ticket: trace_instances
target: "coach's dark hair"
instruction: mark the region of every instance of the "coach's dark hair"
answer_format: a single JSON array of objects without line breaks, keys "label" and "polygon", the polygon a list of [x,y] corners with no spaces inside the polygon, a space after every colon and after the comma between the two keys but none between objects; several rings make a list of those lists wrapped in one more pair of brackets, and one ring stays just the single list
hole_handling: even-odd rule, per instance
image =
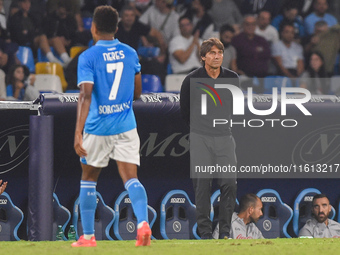
[{"label": "coach's dark hair", "polygon": [[[220,50],[224,51],[224,46],[222,42],[217,38],[210,38],[204,41],[203,42],[200,48],[200,54],[201,58],[206,56],[206,54],[210,51],[213,46],[215,46]],[[204,62],[203,59],[202,61]]]},{"label": "coach's dark hair", "polygon": [[94,10],[93,21],[98,31],[102,33],[106,33],[108,34],[113,33],[117,30],[118,20],[119,16],[117,10],[110,6],[104,5],[106,6],[100,6],[96,7],[95,12]]},{"label": "coach's dark hair", "polygon": [[259,198],[254,194],[250,193],[243,196],[240,201],[239,207],[239,211],[242,212],[246,211],[249,207],[253,207],[255,208],[256,203]]},{"label": "coach's dark hair", "polygon": [[324,194],[316,194],[313,198],[312,202],[315,203],[313,202],[317,199],[323,198],[327,198],[329,200],[327,196]]}]

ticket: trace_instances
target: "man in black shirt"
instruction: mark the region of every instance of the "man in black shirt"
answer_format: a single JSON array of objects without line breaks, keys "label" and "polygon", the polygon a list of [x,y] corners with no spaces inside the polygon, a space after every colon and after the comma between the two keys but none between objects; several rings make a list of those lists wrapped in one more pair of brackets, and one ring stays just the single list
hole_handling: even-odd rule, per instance
[{"label": "man in black shirt", "polygon": [[[204,173],[203,167],[215,166],[236,168],[235,141],[231,134],[230,124],[230,119],[232,112],[233,97],[229,89],[216,89],[216,84],[226,84],[239,87],[239,82],[238,75],[234,72],[221,66],[223,59],[224,46],[220,40],[216,38],[210,38],[202,43],[200,51],[200,56],[204,65],[187,75],[182,84],[180,95],[180,104],[183,117],[190,126],[190,161],[191,173],[195,194],[196,212],[198,228],[202,239],[212,239],[212,223],[209,217],[211,205],[210,199],[212,179],[217,179],[217,183],[221,191],[219,209],[219,221],[220,231],[219,238],[223,239],[229,237],[231,226],[231,218],[234,210],[236,198],[236,173],[230,173],[214,174]],[[213,122],[216,117],[224,119],[227,124],[214,126]],[[206,96],[205,115],[203,108],[203,97]],[[208,93],[211,98],[202,94],[202,90]],[[196,171],[198,167],[202,171],[198,173]],[[218,97],[218,101],[212,98]]]}]

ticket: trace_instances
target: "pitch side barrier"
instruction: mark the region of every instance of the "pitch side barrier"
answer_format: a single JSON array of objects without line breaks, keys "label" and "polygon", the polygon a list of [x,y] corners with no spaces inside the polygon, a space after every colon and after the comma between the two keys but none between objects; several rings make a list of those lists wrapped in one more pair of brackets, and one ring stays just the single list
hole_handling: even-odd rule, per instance
[{"label": "pitch side barrier", "polygon": [[[283,201],[292,207],[296,196],[301,189],[313,187],[328,195],[334,206],[339,194],[333,191],[337,186],[339,170],[335,170],[339,161],[340,122],[340,98],[335,96],[323,97],[313,97],[309,102],[302,105],[312,114],[308,117],[295,104],[287,104],[286,115],[282,115],[280,100],[272,115],[257,115],[250,111],[248,97],[244,98],[244,115],[232,116],[233,125],[232,130],[237,146],[238,169],[247,169],[247,173],[238,173],[238,198],[249,192],[256,193],[259,189],[268,188],[275,189],[280,195]],[[51,240],[51,223],[53,219],[51,209],[53,191],[58,195],[60,203],[72,211],[74,201],[78,196],[81,171],[79,160],[73,149],[73,142],[78,94],[43,94],[35,104],[30,103],[27,109],[12,109],[7,102],[0,104],[0,119],[5,121],[0,121],[0,178],[9,182],[7,189],[14,203],[23,210],[28,220],[28,240]],[[170,190],[179,189],[185,190],[194,202],[194,194],[190,178],[189,149],[189,128],[183,121],[180,113],[179,94],[165,93],[143,94],[140,99],[134,102],[134,107],[141,144],[141,165],[138,171],[138,175],[147,190],[149,205],[156,209],[159,216],[159,205],[163,195]],[[97,187],[107,205],[113,207],[116,198],[124,189],[114,162],[110,162],[109,168],[103,169]],[[255,109],[261,110],[269,109],[272,105],[271,96],[254,95],[251,101]],[[24,222],[18,237],[26,239],[26,222]],[[158,218],[153,229],[156,238],[160,238]],[[276,170],[288,167],[294,171],[288,174]],[[214,183],[213,191],[217,189]]]}]

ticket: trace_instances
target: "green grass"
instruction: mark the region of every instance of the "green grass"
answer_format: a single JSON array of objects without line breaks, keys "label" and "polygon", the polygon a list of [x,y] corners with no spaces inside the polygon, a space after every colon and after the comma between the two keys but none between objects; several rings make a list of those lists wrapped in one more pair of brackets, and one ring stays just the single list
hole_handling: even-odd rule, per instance
[{"label": "green grass", "polygon": [[304,254],[308,255],[315,254],[338,254],[340,250],[340,239],[302,239],[294,238],[292,239],[277,239],[255,240],[162,240],[153,240],[150,247],[134,247],[135,241],[97,241],[97,247],[92,248],[72,248],[70,240],[66,242],[62,241],[48,242],[49,241],[37,242],[22,241],[14,242],[0,242],[0,253],[8,255],[21,255],[25,254],[40,255],[50,254],[67,255],[71,254],[80,255],[87,254],[91,255],[96,254],[102,255],[106,254],[115,255],[141,255],[145,254],[150,255],[161,255],[180,254],[187,255],[191,254],[196,255],[205,255],[214,254],[218,255],[243,254],[251,255],[258,254],[264,255],[267,254],[275,255],[286,254]]}]

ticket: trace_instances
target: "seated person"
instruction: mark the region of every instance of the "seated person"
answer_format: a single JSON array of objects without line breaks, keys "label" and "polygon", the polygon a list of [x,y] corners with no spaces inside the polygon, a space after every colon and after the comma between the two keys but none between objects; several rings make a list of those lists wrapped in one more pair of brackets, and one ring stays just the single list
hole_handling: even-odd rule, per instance
[{"label": "seated person", "polygon": [[291,78],[295,78],[301,75],[304,70],[304,65],[303,50],[302,46],[294,41],[294,25],[291,23],[283,23],[280,30],[281,40],[277,42],[272,45],[272,54],[275,63],[278,69],[278,73],[281,75],[286,76]]},{"label": "seated person", "polygon": [[35,76],[29,74],[29,71],[27,67],[23,65],[13,65],[10,69],[8,74],[6,77],[7,85],[6,89],[7,95],[7,99],[11,100],[32,101],[38,98],[40,94],[38,90],[34,86]]},{"label": "seated person", "polygon": [[328,218],[331,211],[331,206],[327,197],[323,194],[318,194],[314,196],[312,203],[313,203],[312,210],[312,218],[308,220],[299,232],[299,237],[327,238],[340,238],[340,223],[337,222]]},{"label": "seated person", "polygon": [[313,52],[310,57],[309,62],[309,64],[306,70],[301,76],[299,80],[300,86],[301,87],[307,89],[313,94],[318,94],[320,95],[325,94],[329,94],[330,90],[330,80],[327,75],[325,68],[324,61],[322,54],[318,52]]},{"label": "seated person", "polygon": [[235,30],[234,29],[231,25],[225,24],[220,28],[220,39],[224,46],[224,55],[222,65],[224,67],[232,70],[236,72],[237,72],[237,65],[236,60],[237,56],[235,48],[231,43],[232,39],[233,38],[235,34]]},{"label": "seated person", "polygon": [[[262,211],[262,203],[259,197],[254,194],[249,193],[251,194],[247,194],[241,198],[239,207],[240,209],[239,213],[234,212],[232,216],[230,238],[235,239],[262,239],[264,238],[261,232],[255,224],[263,214]],[[217,225],[213,233],[213,237],[218,240],[219,232],[219,225]]]}]

